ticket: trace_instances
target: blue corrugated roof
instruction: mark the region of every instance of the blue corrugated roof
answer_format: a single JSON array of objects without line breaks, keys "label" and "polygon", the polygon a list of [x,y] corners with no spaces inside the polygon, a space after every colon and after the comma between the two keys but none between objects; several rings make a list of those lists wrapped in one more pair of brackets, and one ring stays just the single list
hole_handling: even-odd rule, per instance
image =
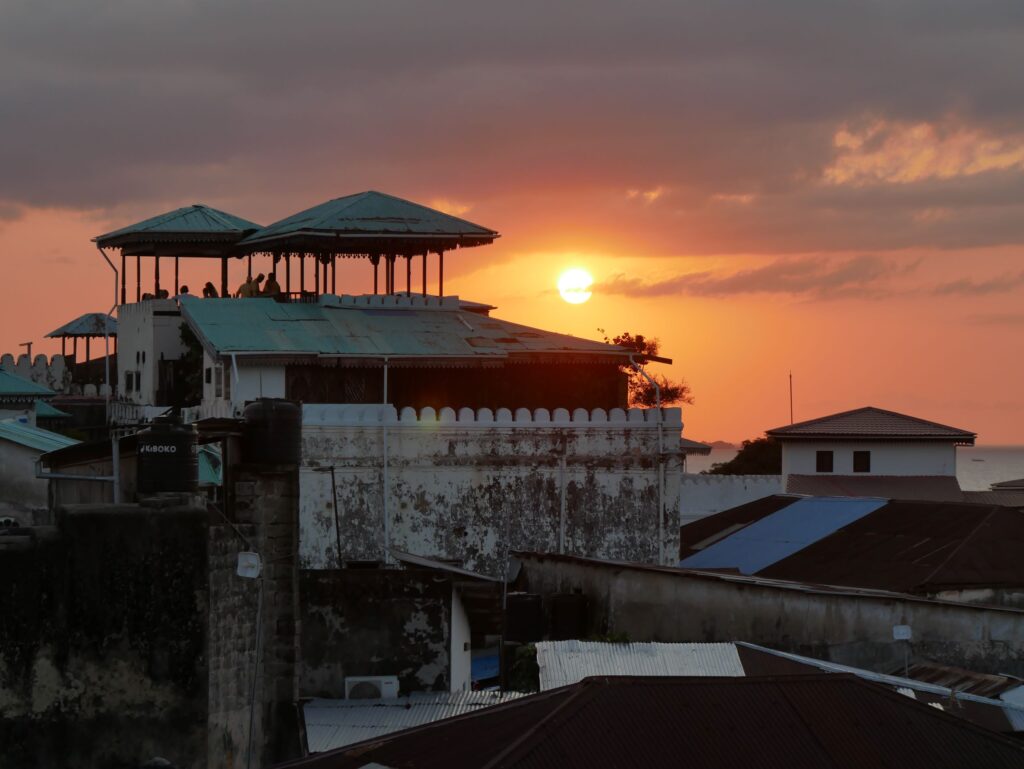
[{"label": "blue corrugated roof", "polygon": [[735,569],[744,574],[753,574],[795,553],[880,508],[889,502],[885,499],[861,498],[814,497],[799,500],[737,531],[733,534],[680,561],[679,567],[699,569]]},{"label": "blue corrugated roof", "polygon": [[35,412],[37,417],[52,418],[67,418],[72,416],[42,400],[35,401]]},{"label": "blue corrugated roof", "polygon": [[563,353],[629,355],[626,349],[616,346],[524,326],[461,310],[458,298],[371,296],[352,297],[322,296],[320,303],[279,303],[268,298],[234,299],[181,298],[183,315],[200,339],[217,354],[284,353],[346,357],[505,358],[514,353]]},{"label": "blue corrugated roof", "polygon": [[108,329],[111,336],[117,336],[117,320],[103,313],[87,313],[65,324],[45,336],[51,338],[82,336],[104,336]]},{"label": "blue corrugated roof", "polygon": [[0,425],[0,440],[8,441],[37,450],[43,453],[55,450],[79,443],[79,441],[60,434],[14,421],[2,421]]},{"label": "blue corrugated roof", "polygon": [[55,395],[54,391],[44,386],[19,376],[4,371],[0,371],[0,396],[26,395],[37,396]]},{"label": "blue corrugated roof", "polygon": [[260,225],[233,215],[202,204],[195,204],[167,212],[99,236],[94,239],[101,246],[112,240],[130,235],[212,235],[221,236],[242,235],[259,229]]},{"label": "blue corrugated roof", "polygon": [[242,246],[262,243],[300,233],[337,235],[422,236],[465,236],[492,239],[498,236],[497,232],[468,221],[398,197],[374,191],[368,191],[328,201],[274,223],[254,233],[241,242]]}]

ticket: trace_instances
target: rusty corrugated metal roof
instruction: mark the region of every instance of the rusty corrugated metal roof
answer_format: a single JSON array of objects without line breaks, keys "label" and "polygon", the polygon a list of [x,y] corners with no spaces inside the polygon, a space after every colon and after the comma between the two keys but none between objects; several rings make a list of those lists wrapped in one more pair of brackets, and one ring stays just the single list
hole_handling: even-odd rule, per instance
[{"label": "rusty corrugated metal roof", "polygon": [[776,428],[766,431],[767,435],[781,439],[838,438],[849,439],[935,440],[952,440],[962,444],[973,445],[976,434],[972,432],[907,415],[874,407],[864,407]]},{"label": "rusty corrugated metal roof", "polygon": [[591,678],[572,686],[540,693],[491,708],[282,765],[312,769],[352,769],[373,763],[417,769],[521,768],[556,769],[641,766],[655,768],[720,769],[724,767],[776,767],[788,769],[862,769],[866,767],[899,767],[903,769],[1016,769],[1024,764],[1024,745],[882,687],[846,674],[821,674],[784,677],[744,678],[652,678],[618,677]]}]

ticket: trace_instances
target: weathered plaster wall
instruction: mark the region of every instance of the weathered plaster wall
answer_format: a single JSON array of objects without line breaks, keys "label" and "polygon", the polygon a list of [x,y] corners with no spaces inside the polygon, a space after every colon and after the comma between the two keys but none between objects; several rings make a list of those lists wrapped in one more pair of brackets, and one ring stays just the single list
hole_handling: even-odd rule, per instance
[{"label": "weathered plaster wall", "polygon": [[452,590],[452,611],[450,651],[450,690],[454,692],[461,691],[469,691],[472,687],[472,662],[470,621],[461,597],[457,589]]},{"label": "weathered plaster wall", "polygon": [[[300,530],[300,555],[303,568],[333,568],[348,560],[384,559],[386,509],[389,545],[418,555],[461,560],[467,567],[500,576],[508,549],[531,549],[649,562],[676,558],[681,469],[678,442],[681,424],[679,409],[594,411],[498,410],[402,410],[401,418],[391,406],[307,405],[303,407]],[[664,449],[662,507],[659,512],[659,432]]]},{"label": "weathered plaster wall", "polygon": [[[252,767],[270,766],[300,755],[295,704],[297,699],[296,672],[298,629],[296,542],[297,481],[295,469],[241,465],[234,467],[234,521],[220,519],[210,524],[209,660],[210,668],[208,699],[209,723],[207,767],[221,769],[246,768],[252,720]],[[261,555],[263,570],[259,579],[243,579],[236,574],[238,552],[253,550]]]},{"label": "weathered plaster wall", "polygon": [[153,756],[163,756],[179,766],[201,766],[206,752],[206,661],[204,654],[206,616],[206,554],[205,511],[189,509],[146,510],[133,505],[104,510],[86,508],[59,514],[59,536],[24,550],[0,550],[0,697],[0,765],[6,769],[61,767],[91,768],[136,767]]},{"label": "weathered plaster wall", "polygon": [[47,504],[48,492],[47,480],[35,478],[35,462],[42,452],[10,441],[0,441],[0,501],[15,503],[30,508],[45,508]]},{"label": "weathered plaster wall", "polygon": [[[64,355],[54,355],[48,359],[46,355],[39,354],[30,359],[27,354],[21,354],[16,357],[8,352],[0,356],[0,370],[32,381],[49,388],[55,392],[62,393],[69,391],[71,382],[71,370]],[[101,340],[99,349],[103,350]]]},{"label": "weathered plaster wall", "polygon": [[685,525],[699,519],[770,495],[783,493],[782,475],[708,475],[687,473],[682,476],[679,513],[679,525]]},{"label": "weathered plaster wall", "polygon": [[429,570],[367,569],[301,571],[300,578],[302,644],[299,687],[301,697],[345,698],[344,677],[393,675],[399,677],[400,691],[448,691],[450,686],[449,660],[452,596],[451,583]]},{"label": "weathered plaster wall", "polygon": [[756,579],[687,575],[681,571],[618,567],[579,560],[528,555],[522,557],[521,586],[543,595],[580,591],[589,598],[591,633],[626,634],[631,641],[696,642],[744,641],[878,671],[890,670],[903,662],[904,647],[893,640],[893,625],[911,625],[913,633],[909,654],[978,671],[1024,676],[1024,611],[951,604],[886,593],[828,591],[799,586],[787,588]]},{"label": "weathered plaster wall", "polygon": [[[139,405],[156,405],[156,394],[158,383],[157,366],[161,359],[179,359],[186,351],[180,337],[181,315],[177,302],[171,299],[155,300],[120,305],[118,309],[118,336],[117,369],[120,379],[118,391],[123,400]],[[129,392],[125,391],[125,374],[130,371],[136,373],[140,379],[140,385]]]}]

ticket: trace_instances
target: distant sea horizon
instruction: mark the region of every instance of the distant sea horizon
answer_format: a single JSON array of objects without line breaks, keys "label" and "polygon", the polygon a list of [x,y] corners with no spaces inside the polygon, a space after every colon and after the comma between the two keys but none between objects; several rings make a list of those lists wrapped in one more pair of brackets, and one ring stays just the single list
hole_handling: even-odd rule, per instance
[{"label": "distant sea horizon", "polygon": [[[1024,445],[980,445],[973,447],[962,447],[957,449],[957,477],[962,489],[966,491],[979,491],[988,490],[991,484],[1009,480],[1024,478]],[[730,461],[737,453],[737,448],[724,448],[719,440],[708,456],[688,456],[687,461],[687,471],[691,473],[699,473],[709,469],[715,464]]]}]

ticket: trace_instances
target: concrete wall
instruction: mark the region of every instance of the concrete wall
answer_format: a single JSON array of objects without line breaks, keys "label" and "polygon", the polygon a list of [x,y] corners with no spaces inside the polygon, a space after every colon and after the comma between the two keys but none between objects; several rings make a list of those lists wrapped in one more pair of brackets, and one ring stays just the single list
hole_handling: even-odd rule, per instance
[{"label": "concrete wall", "polygon": [[589,598],[591,634],[625,634],[630,641],[693,642],[745,641],[878,671],[890,670],[903,662],[904,647],[892,639],[893,625],[911,625],[913,633],[909,654],[982,672],[1024,675],[1024,611],[950,604],[877,591],[826,591],[798,585],[789,588],[754,578],[700,576],[673,569],[617,567],[584,560],[525,555],[519,587],[544,595],[580,591]]},{"label": "concrete wall", "polygon": [[28,508],[46,508],[48,500],[48,481],[35,477],[35,462],[42,452],[7,440],[0,440],[0,501],[18,504]]},{"label": "concrete wall", "polygon": [[469,691],[472,687],[472,667],[471,634],[469,618],[462,600],[457,590],[453,589],[452,596],[451,626],[450,677],[450,690],[454,692],[461,691]]},{"label": "concrete wall", "polygon": [[[306,405],[304,411],[300,489],[300,556],[303,569],[335,568],[345,561],[385,558],[385,508],[390,546],[424,556],[461,560],[467,567],[497,576],[503,573],[507,549],[535,549],[647,562],[674,560],[677,554],[681,461],[677,443],[682,424],[679,409],[665,409],[662,424],[657,410],[558,410],[463,410],[404,409],[400,417],[391,406]],[[662,508],[659,512],[659,432],[664,445]]]},{"label": "concrete wall", "polygon": [[679,525],[685,525],[699,519],[770,495],[783,493],[782,475],[711,475],[686,473],[682,475],[679,512]]},{"label": "concrete wall", "polygon": [[[158,363],[161,359],[176,360],[186,352],[180,336],[181,317],[177,302],[171,299],[164,299],[121,305],[118,309],[118,363],[117,367],[119,379],[117,391],[122,399],[141,406],[157,405],[156,392],[158,385]],[[129,392],[124,389],[126,372],[137,372],[140,376],[140,387]]]},{"label": "concrete wall", "polygon": [[[236,466],[233,477],[234,521],[214,520],[209,528],[210,548],[208,735],[207,766],[219,769],[246,768],[251,734],[252,767],[270,766],[300,755],[296,709],[298,690],[296,685],[298,572],[295,558],[297,493],[295,468]],[[236,574],[238,552],[252,549],[262,557],[263,569],[259,579],[243,579]]]},{"label": "concrete wall", "polygon": [[451,583],[431,570],[357,569],[304,571],[300,573],[300,591],[301,661],[297,686],[302,697],[345,698],[344,680],[351,676],[398,676],[402,694],[414,691],[449,691],[452,681],[449,674],[453,616]]},{"label": "concrete wall", "polygon": [[[285,365],[246,365],[242,361],[234,368],[230,357],[218,362],[204,350],[203,361],[203,397],[201,405],[196,413],[200,417],[240,417],[246,403],[262,397],[271,398],[285,398]],[[225,380],[229,380],[228,388],[223,387]],[[208,370],[210,374],[210,382],[206,381]]]},{"label": "concrete wall", "polygon": [[853,475],[853,451],[867,450],[871,452],[871,475],[922,476],[956,476],[956,447],[951,443],[845,441],[782,441],[782,472],[785,477],[792,474],[816,475],[816,452],[820,450],[830,450],[834,452],[834,466],[832,475]]},{"label": "concrete wall", "polygon": [[0,766],[9,769],[136,767],[153,756],[163,756],[181,767],[202,766],[206,751],[206,662],[204,651],[206,616],[206,558],[205,511],[179,508],[153,510],[124,506],[117,508],[80,508],[61,513],[59,530],[35,530],[55,535],[23,550],[0,550],[0,737]]}]

